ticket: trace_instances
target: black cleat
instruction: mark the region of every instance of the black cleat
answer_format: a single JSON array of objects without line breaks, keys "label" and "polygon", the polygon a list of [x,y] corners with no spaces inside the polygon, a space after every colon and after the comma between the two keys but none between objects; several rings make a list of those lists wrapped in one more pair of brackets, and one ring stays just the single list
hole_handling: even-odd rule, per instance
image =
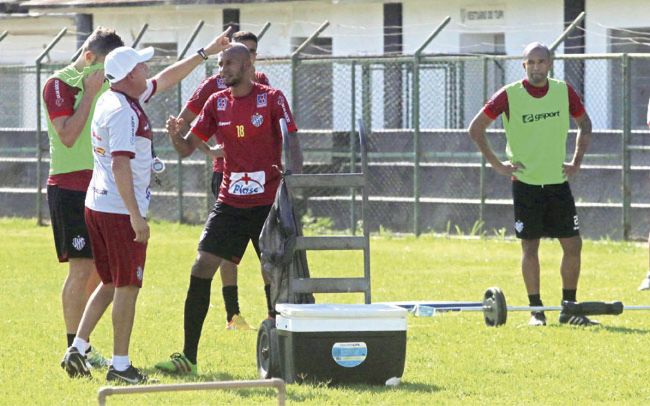
[{"label": "black cleat", "polygon": [[72,346],[67,349],[61,362],[61,366],[68,374],[72,378],[81,376],[86,377],[92,377],[86,361],[86,357],[79,352],[77,348]]},{"label": "black cleat", "polygon": [[115,381],[120,383],[133,384],[133,385],[146,383],[148,379],[148,375],[144,374],[138,369],[131,365],[124,371],[119,371],[115,370],[113,366],[110,366],[107,373],[106,378],[107,381]]},{"label": "black cleat", "polygon": [[546,326],[546,319],[545,315],[543,311],[534,311],[536,312],[531,312],[531,317],[529,320],[528,325],[531,326]]},{"label": "black cleat", "polygon": [[583,315],[574,315],[561,312],[559,318],[559,324],[567,324],[577,326],[591,326],[600,324],[598,321],[589,319],[589,318]]}]

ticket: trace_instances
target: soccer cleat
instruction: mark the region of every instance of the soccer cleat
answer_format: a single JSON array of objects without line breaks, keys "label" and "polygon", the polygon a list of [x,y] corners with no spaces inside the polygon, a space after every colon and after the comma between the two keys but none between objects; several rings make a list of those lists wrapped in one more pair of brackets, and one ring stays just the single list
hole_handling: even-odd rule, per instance
[{"label": "soccer cleat", "polygon": [[531,317],[529,320],[528,325],[531,326],[546,326],[546,319],[545,315],[543,311],[538,311],[534,312],[531,312]]},{"label": "soccer cleat", "polygon": [[231,321],[227,322],[226,329],[229,330],[253,330],[250,326],[242,316],[238,314],[235,314],[231,320]]},{"label": "soccer cleat", "polygon": [[156,364],[155,367],[156,368],[167,373],[177,374],[182,375],[197,375],[197,365],[192,363],[186,356],[180,353],[175,353],[171,355],[169,360],[161,362]]},{"label": "soccer cleat", "polygon": [[147,375],[142,373],[139,369],[136,368],[131,365],[124,371],[118,371],[111,365],[108,370],[106,377],[106,381],[114,381],[119,383],[134,384],[139,384],[146,383],[148,379]]},{"label": "soccer cleat", "polygon": [[648,274],[643,280],[638,289],[640,291],[650,290],[650,271]]},{"label": "soccer cleat", "polygon": [[90,371],[86,363],[86,357],[80,353],[76,347],[71,346],[67,349],[61,362],[61,366],[68,374],[72,378],[82,376],[87,377],[91,377]]},{"label": "soccer cleat", "polygon": [[574,315],[568,314],[561,312],[559,318],[559,324],[567,324],[577,326],[591,326],[600,324],[598,321],[589,319],[589,318],[583,315]]},{"label": "soccer cleat", "polygon": [[86,352],[86,361],[91,367],[96,369],[108,367],[110,364],[109,360],[103,357],[102,354],[97,351],[94,347],[90,347],[88,352]]}]

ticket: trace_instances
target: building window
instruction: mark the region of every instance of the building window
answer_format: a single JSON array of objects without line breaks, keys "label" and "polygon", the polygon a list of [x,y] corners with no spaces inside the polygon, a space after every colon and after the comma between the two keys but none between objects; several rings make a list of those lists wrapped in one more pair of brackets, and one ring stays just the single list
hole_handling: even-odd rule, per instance
[{"label": "building window", "polygon": [[223,26],[224,32],[228,27],[232,27],[230,34],[230,36],[236,32],[240,30],[240,9],[224,9],[222,14]]},{"label": "building window", "polygon": [[[383,95],[384,117],[384,128],[402,128],[404,125],[404,86],[408,72],[403,64],[384,64],[383,69],[384,91]],[[383,9],[384,54],[402,54],[403,50],[403,24],[402,3],[385,3]]]},{"label": "building window", "polygon": [[[320,64],[298,64],[296,81],[298,93],[293,95],[292,104],[295,108],[296,120],[299,128],[310,129],[331,129],[333,125],[333,79],[332,64],[329,60]],[[318,37],[302,51],[302,55],[309,56],[332,56],[332,38]],[[296,50],[306,39],[305,37],[292,37],[291,42],[292,51]]]}]

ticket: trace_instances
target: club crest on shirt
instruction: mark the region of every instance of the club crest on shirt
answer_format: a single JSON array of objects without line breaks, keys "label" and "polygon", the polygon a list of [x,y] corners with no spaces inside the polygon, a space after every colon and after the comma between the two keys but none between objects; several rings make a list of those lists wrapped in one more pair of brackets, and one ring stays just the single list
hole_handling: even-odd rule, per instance
[{"label": "club crest on shirt", "polygon": [[257,94],[257,108],[267,107],[267,93]]},{"label": "club crest on shirt", "polygon": [[80,251],[85,247],[86,243],[84,237],[77,235],[77,236],[73,238],[72,243],[73,247],[78,251]]},{"label": "club crest on shirt", "polygon": [[136,276],[139,281],[142,281],[143,277],[143,268],[140,266],[138,266],[136,270]]},{"label": "club crest on shirt", "polygon": [[253,125],[254,126],[259,128],[263,123],[264,120],[262,115],[258,112],[256,112],[251,118],[251,122]]},{"label": "club crest on shirt", "polygon": [[218,99],[217,97],[217,111],[225,111],[227,106],[227,98],[223,97],[219,97]]},{"label": "club crest on shirt", "polygon": [[216,80],[216,84],[219,89],[225,89],[228,87],[225,83],[223,78],[221,77],[217,77]]}]

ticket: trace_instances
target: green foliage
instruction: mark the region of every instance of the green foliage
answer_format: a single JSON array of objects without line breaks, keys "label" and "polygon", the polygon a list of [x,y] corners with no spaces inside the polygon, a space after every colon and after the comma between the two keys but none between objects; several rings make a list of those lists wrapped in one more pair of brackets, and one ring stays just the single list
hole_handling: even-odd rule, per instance
[{"label": "green foliage", "polygon": [[[490,404],[509,405],[532,404],[556,405],[579,404],[648,404],[650,400],[650,364],[648,312],[627,312],[620,316],[601,316],[602,327],[583,329],[558,325],[556,313],[548,313],[549,327],[527,328],[527,312],[509,313],[508,324],[498,329],[485,327],[480,313],[441,313],[433,318],[409,318],[405,374],[401,386],[390,388],[359,385],[328,388],[325,384],[288,385],[288,404],[325,405],[385,405]],[[102,371],[96,372],[93,380],[70,380],[58,365],[65,349],[65,332],[61,315],[60,290],[68,268],[56,262],[50,228],[33,226],[36,221],[0,219],[0,273],[3,283],[0,305],[2,312],[2,351],[0,404],[12,405],[95,404],[98,389],[106,384]],[[201,227],[153,222],[143,288],[139,296],[130,354],[134,364],[162,383],[257,379],[255,350],[256,332],[226,331],[219,278],[213,281],[210,312],[205,322],[199,353],[199,377],[177,378],[156,373],[153,364],[182,349],[184,302]],[[520,274],[520,244],[514,240],[444,238],[428,235],[395,238],[371,237],[373,301],[422,300],[448,300],[479,301],[488,286],[501,286],[510,305],[525,305],[527,300]],[[640,244],[585,241],[583,263],[578,300],[620,300],[627,305],[648,303],[648,293],[635,291],[646,270],[648,249]],[[272,390],[253,389],[233,391],[198,391],[109,397],[108,405],[174,404],[191,405],[226,405],[277,404]],[[258,261],[250,247],[239,268],[239,289],[242,314],[255,327],[265,318],[265,305]],[[362,275],[363,258],[358,252],[309,252],[309,266],[314,277]],[[547,305],[558,305],[561,298],[560,261],[562,252],[556,240],[541,242],[542,296]],[[107,355],[111,354],[112,334],[109,308],[92,336],[93,345]],[[317,295],[317,302],[362,303],[361,294]]]},{"label": "green foliage", "polygon": [[308,210],[302,217],[301,221],[303,226],[303,233],[306,235],[313,235],[332,234],[334,231],[334,225],[332,219],[329,217],[317,217],[312,214],[311,210]]}]

